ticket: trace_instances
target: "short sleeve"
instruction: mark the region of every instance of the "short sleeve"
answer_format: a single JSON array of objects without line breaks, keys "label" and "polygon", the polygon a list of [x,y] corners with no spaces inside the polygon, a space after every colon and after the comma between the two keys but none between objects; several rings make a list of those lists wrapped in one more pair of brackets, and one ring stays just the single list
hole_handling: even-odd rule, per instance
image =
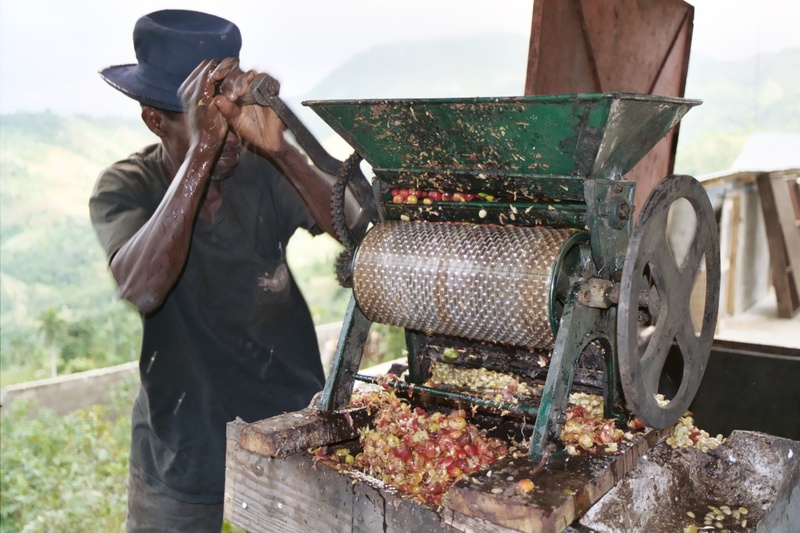
[{"label": "short sleeve", "polygon": [[[117,163],[101,172],[97,180],[89,201],[90,216],[92,225],[109,262],[120,248],[151,218],[166,190],[167,182],[152,164],[151,158],[137,154]],[[149,147],[156,153],[155,147]]]}]

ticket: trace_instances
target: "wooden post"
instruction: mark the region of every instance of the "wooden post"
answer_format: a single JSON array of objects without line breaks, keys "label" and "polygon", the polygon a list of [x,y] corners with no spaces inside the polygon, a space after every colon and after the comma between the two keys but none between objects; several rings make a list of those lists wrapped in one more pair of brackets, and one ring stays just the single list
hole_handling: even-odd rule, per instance
[{"label": "wooden post", "polygon": [[[693,26],[694,7],[683,0],[608,0],[598,1],[562,0],[534,0],[525,91],[526,95],[608,92],[628,92],[680,97],[684,96]],[[634,204],[641,207],[656,184],[673,171],[678,132],[676,125],[624,178],[637,183]]]},{"label": "wooden post", "polygon": [[772,266],[772,276],[776,295],[779,318],[791,318],[800,306],[800,214],[799,216],[800,195],[797,182],[798,172],[789,173],[775,172],[757,175],[757,181],[763,210]]}]

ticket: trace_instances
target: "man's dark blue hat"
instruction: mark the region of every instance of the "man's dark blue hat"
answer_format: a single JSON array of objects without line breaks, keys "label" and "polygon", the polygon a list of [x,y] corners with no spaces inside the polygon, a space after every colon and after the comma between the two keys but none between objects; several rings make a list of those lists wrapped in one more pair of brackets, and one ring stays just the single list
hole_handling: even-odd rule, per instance
[{"label": "man's dark blue hat", "polygon": [[134,48],[138,63],[107,67],[99,72],[102,78],[113,87],[145,105],[169,111],[185,111],[177,91],[180,85],[204,59],[221,60],[228,57],[238,57],[242,42],[239,28],[231,22],[216,16],[200,12],[184,10],[162,10],[141,17],[136,23],[133,34]]}]

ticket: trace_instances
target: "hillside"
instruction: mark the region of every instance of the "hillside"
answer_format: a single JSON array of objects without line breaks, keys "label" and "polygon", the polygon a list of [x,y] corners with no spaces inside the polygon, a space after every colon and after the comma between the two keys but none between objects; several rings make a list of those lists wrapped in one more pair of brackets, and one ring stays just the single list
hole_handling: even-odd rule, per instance
[{"label": "hillside", "polygon": [[[15,376],[13,369],[42,359],[45,347],[40,334],[41,320],[49,308],[58,332],[63,369],[67,367],[65,358],[72,358],[74,370],[93,366],[92,358],[113,362],[129,359],[138,346],[133,330],[138,327],[138,318],[117,301],[103,255],[89,223],[87,202],[94,180],[103,166],[128,154],[135,147],[152,141],[153,137],[141,123],[114,119],[97,119],[85,117],[62,117],[51,113],[5,115],[0,120],[0,324],[2,330],[2,363],[4,384]],[[46,377],[37,366],[38,373],[24,373],[23,377]],[[130,335],[120,334],[127,329]]]},{"label": "hillside", "polygon": [[310,109],[302,105],[302,101],[322,99],[417,98],[518,95],[524,92],[528,46],[526,38],[520,35],[501,33],[488,33],[474,38],[441,38],[418,42],[380,45],[349,59],[306,94],[296,98],[287,98],[287,102],[313,133],[322,141],[337,135]]},{"label": "hillside", "polygon": [[703,104],[689,112],[681,123],[676,162],[676,171],[699,175],[728,169],[751,135],[756,132],[800,132],[800,59],[800,49],[794,49],[737,62],[716,61],[701,57],[691,58],[686,89],[686,97],[703,99]]},{"label": "hillside", "polygon": [[[99,170],[154,139],[141,122],[39,113],[0,116],[0,366],[4,385],[11,381],[47,376],[47,349],[42,332],[44,325],[57,333],[52,345],[57,351],[61,372],[132,359],[138,350],[139,317],[118,300],[101,251],[88,222],[87,199]],[[321,140],[331,142],[332,131],[300,102],[306,99],[515,95],[523,91],[527,46],[522,38],[501,34],[487,34],[478,39],[442,39],[411,45],[401,43],[378,47],[350,59],[306,95],[288,102]],[[691,111],[681,124],[677,170],[694,175],[727,169],[751,133],[758,131],[800,131],[800,49],[727,64],[698,58],[690,64],[686,96],[704,99],[703,105]],[[290,261],[319,323],[341,318],[348,294],[334,283],[331,267],[339,246],[332,239],[316,238],[311,255],[308,235],[299,235],[290,248]]]},{"label": "hillside", "polygon": [[687,97],[703,99],[704,104],[690,113],[683,123],[682,133],[690,137],[708,132],[754,129],[765,131],[800,131],[800,49],[793,49],[736,62],[716,61],[701,57],[692,58],[690,62],[686,90]]}]

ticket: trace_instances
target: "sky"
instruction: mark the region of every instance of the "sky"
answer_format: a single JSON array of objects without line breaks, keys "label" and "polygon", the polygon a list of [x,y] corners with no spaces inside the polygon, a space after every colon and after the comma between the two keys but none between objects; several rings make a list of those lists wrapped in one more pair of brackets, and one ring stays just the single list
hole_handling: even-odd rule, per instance
[{"label": "sky", "polygon": [[[105,66],[135,62],[131,34],[137,17],[163,8],[183,8],[210,12],[237,22],[243,34],[242,67],[267,71],[280,80],[283,96],[303,95],[350,57],[380,44],[437,38],[450,35],[465,36],[492,31],[502,31],[529,36],[533,0],[228,0],[224,1],[190,0],[117,2],[106,0],[0,0],[0,113],[52,111],[61,114],[82,114],[136,118],[139,113],[137,105],[104,83],[96,72]],[[800,2],[795,0],[694,0],[695,11],[692,53],[724,60],[732,60],[787,48],[800,47]]]}]

